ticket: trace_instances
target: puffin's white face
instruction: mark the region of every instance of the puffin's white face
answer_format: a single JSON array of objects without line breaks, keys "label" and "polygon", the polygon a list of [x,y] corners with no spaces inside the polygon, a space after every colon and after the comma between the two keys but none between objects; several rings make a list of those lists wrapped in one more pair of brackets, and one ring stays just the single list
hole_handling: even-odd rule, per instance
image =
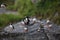
[{"label": "puffin's white face", "polygon": [[39,33],[40,29],[39,27],[37,31],[38,31]]},{"label": "puffin's white face", "polygon": [[12,28],[12,25],[8,26]]},{"label": "puffin's white face", "polygon": [[49,27],[52,27],[52,24],[50,24]]},{"label": "puffin's white face", "polygon": [[23,20],[21,23],[24,24]]},{"label": "puffin's white face", "polygon": [[29,30],[25,27],[24,30],[26,32]]},{"label": "puffin's white face", "polygon": [[1,7],[5,7],[5,5],[3,4],[1,4]]},{"label": "puffin's white face", "polygon": [[27,18],[26,19],[27,21]]},{"label": "puffin's white face", "polygon": [[36,18],[33,18],[33,21],[36,21]]},{"label": "puffin's white face", "polygon": [[39,32],[41,30],[38,29],[37,31]]},{"label": "puffin's white face", "polygon": [[25,30],[27,30],[26,26],[24,29]]},{"label": "puffin's white face", "polygon": [[51,21],[47,20],[47,23]]}]

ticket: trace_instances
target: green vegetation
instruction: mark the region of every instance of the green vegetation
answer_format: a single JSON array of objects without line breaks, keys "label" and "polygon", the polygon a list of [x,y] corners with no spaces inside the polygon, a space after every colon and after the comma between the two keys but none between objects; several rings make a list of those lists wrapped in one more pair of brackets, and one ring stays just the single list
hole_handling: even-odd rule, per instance
[{"label": "green vegetation", "polygon": [[9,5],[13,5],[15,1],[16,0],[0,0],[0,4],[5,3],[3,4]]},{"label": "green vegetation", "polygon": [[[24,18],[24,16],[35,16],[41,18],[45,18],[46,19],[47,18],[54,22],[55,23],[60,25],[60,0],[38,0],[33,2],[32,0],[15,0],[15,4],[14,5],[14,0],[4,0],[6,1],[3,0],[1,2],[0,0],[0,5],[2,3],[6,3],[7,7],[7,9],[12,10],[17,10],[18,11],[20,15],[6,14],[1,14],[0,17],[0,27],[3,26],[4,26],[11,22],[16,22],[20,20],[22,18]],[[55,16],[55,15],[57,11],[58,16]]]},{"label": "green vegetation", "polygon": [[19,15],[7,14],[0,14],[0,27],[3,27],[9,24],[10,23],[14,23],[20,21],[22,17]]},{"label": "green vegetation", "polygon": [[15,0],[0,0],[0,5],[3,4],[5,5],[8,10],[15,10],[15,5],[14,7]]},{"label": "green vegetation", "polygon": [[[16,0],[16,1],[15,5],[21,15],[26,16],[35,16],[43,18],[47,19],[45,18],[47,18],[54,22],[58,24],[60,24],[60,17],[59,19],[60,15],[59,17],[60,13],[60,0],[37,0],[37,2],[33,2],[30,0]],[[55,17],[56,12],[58,12],[58,16]]]},{"label": "green vegetation", "polygon": [[17,11],[16,7],[13,5],[9,5],[5,8],[8,10],[15,11]]}]

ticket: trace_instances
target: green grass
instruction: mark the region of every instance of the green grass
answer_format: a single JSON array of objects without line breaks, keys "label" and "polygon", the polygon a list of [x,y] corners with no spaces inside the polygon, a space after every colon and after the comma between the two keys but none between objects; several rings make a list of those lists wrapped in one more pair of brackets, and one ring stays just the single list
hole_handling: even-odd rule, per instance
[{"label": "green grass", "polygon": [[19,15],[15,15],[11,14],[0,14],[0,27],[3,27],[9,24],[10,23],[14,23],[19,21],[23,18]]}]

